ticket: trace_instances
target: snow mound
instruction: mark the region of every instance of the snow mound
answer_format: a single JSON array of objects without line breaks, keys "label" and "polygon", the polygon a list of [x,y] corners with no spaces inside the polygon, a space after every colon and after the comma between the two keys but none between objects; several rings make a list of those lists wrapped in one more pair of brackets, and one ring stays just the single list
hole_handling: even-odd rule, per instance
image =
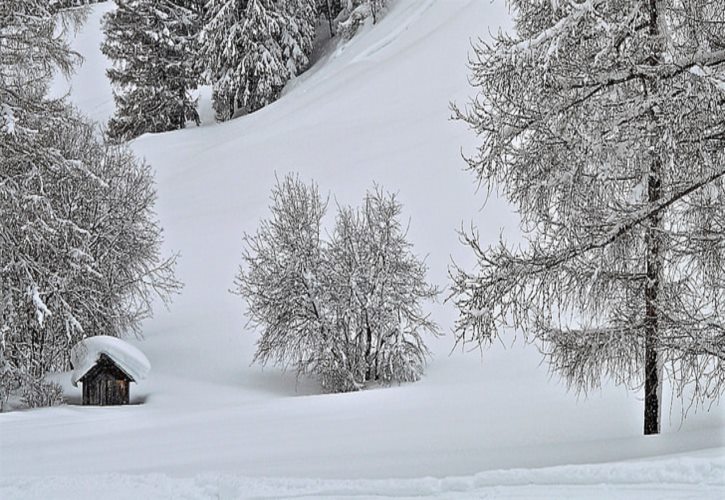
[{"label": "snow mound", "polygon": [[108,356],[123,371],[136,382],[145,379],[151,367],[148,359],[140,350],[119,338],[108,336],[96,336],[83,340],[74,346],[71,352],[71,359],[74,369],[72,380],[73,385],[77,386],[78,381],[96,364],[102,354]]}]

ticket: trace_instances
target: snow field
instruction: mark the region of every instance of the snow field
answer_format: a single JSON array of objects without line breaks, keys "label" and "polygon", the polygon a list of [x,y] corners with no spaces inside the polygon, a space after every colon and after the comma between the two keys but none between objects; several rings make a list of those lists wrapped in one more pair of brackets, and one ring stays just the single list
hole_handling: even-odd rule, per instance
[{"label": "snow field", "polygon": [[[156,169],[159,196],[157,207],[169,252],[181,253],[178,276],[186,286],[167,312],[162,309],[145,326],[145,341],[135,342],[154,367],[148,379],[131,387],[132,402],[145,403],[122,408],[65,407],[0,414],[0,498],[131,498],[411,498],[415,497],[478,498],[507,496],[525,498],[722,498],[725,473],[725,416],[721,404],[691,415],[682,424],[677,401],[666,407],[663,436],[641,437],[642,404],[639,394],[607,385],[583,398],[569,392],[556,377],[550,378],[534,346],[495,347],[483,354],[454,349],[450,330],[456,314],[449,302],[430,306],[445,336],[428,342],[434,354],[425,378],[419,383],[352,394],[322,395],[315,383],[275,369],[250,366],[256,335],[246,327],[242,300],[228,292],[241,259],[242,233],[252,232],[267,214],[268,196],[277,176],[299,171],[302,180],[315,180],[333,203],[357,205],[374,181],[399,194],[417,254],[428,256],[429,280],[445,288],[450,259],[471,266],[469,251],[458,243],[456,229],[475,221],[485,242],[495,243],[503,226],[515,238],[516,216],[494,196],[481,212],[485,193],[476,193],[473,176],[467,172],[459,150],[471,152],[478,141],[462,124],[449,122],[449,101],[464,102],[473,92],[467,83],[466,57],[472,40],[509,23],[504,3],[475,0],[397,0],[383,20],[343,46],[330,49],[313,68],[291,83],[282,99],[254,114],[222,124],[212,123],[207,90],[202,91],[202,127],[138,138],[131,146]],[[108,3],[95,6],[73,46],[87,57],[85,65],[72,81],[71,100],[93,118],[105,123],[114,108],[104,71],[107,64],[98,50],[100,16],[113,7]],[[73,403],[81,392],[70,385],[70,374],[58,375]]]}]

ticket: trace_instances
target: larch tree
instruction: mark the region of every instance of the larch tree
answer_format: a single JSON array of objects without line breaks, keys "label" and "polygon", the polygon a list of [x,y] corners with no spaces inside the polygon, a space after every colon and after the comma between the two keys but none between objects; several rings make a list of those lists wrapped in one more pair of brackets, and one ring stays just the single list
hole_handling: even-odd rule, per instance
[{"label": "larch tree", "polygon": [[101,50],[113,63],[113,67],[107,70],[107,74],[114,87],[114,98],[117,111],[108,124],[108,135],[113,139],[128,140],[148,132],[160,132],[184,128],[188,120],[200,124],[195,100],[189,93],[197,87],[199,80],[197,54],[198,33],[201,27],[202,9],[201,0],[116,0],[118,8],[106,15],[104,25],[105,39]]},{"label": "larch tree", "polygon": [[[28,406],[52,405],[61,398],[60,388],[44,379],[49,371],[67,369],[70,347],[83,337],[103,333],[119,336],[139,331],[140,320],[149,315],[154,296],[167,297],[179,287],[173,276],[174,258],[166,259],[160,255],[161,232],[153,213],[155,194],[150,170],[124,149],[101,143],[92,127],[63,101],[46,98],[50,80],[56,68],[69,74],[77,58],[65,43],[65,33],[57,30],[59,15],[46,1],[20,0],[0,3],[0,264],[0,406],[12,394],[20,395]],[[73,10],[60,18],[74,26],[80,19],[81,11]]]},{"label": "larch tree", "polygon": [[484,250],[473,232],[461,235],[479,260],[475,272],[452,267],[452,297],[460,312],[456,328],[459,342],[490,343],[510,326],[538,343],[553,369],[579,390],[597,387],[605,377],[633,388],[644,388],[644,434],[660,433],[663,377],[667,379],[676,393],[696,405],[719,397],[725,389],[725,190],[725,11],[720,0],[512,0],[516,33],[497,35],[491,43],[478,42],[470,64],[478,94],[466,110],[453,109],[483,140],[477,154],[467,161],[480,182],[498,191],[518,209],[527,244],[517,249],[503,243]]}]

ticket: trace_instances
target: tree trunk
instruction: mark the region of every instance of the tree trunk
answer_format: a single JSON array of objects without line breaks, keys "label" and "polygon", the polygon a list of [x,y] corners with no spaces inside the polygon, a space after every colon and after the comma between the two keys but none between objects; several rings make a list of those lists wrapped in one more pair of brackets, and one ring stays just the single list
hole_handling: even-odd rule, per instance
[{"label": "tree trunk", "polygon": [[[658,300],[661,284],[661,252],[659,234],[662,228],[662,216],[660,212],[650,217],[647,225],[646,240],[646,274],[647,278],[645,288],[645,362],[644,373],[645,381],[644,434],[660,434],[661,400],[661,388],[662,384],[658,348],[659,321]],[[661,197],[661,163],[660,159],[654,159],[648,178],[648,200],[650,204],[656,203]]]},{"label": "tree trunk", "polygon": [[330,0],[326,0],[326,16],[328,21],[330,37],[334,37],[335,35],[333,26],[332,11],[330,3]]},{"label": "tree trunk", "polygon": [[[645,381],[644,410],[644,435],[659,434],[661,429],[661,388],[662,384],[658,346],[659,323],[658,298],[661,285],[661,250],[659,242],[659,234],[662,228],[662,213],[658,212],[648,219],[646,234],[646,273],[647,279],[645,287],[645,358],[644,375]],[[654,143],[657,139],[655,132],[652,137],[653,158],[648,177],[648,201],[650,205],[657,203],[662,196],[661,181],[662,165]],[[653,40],[657,39],[659,34],[657,0],[648,0],[649,20],[649,33]],[[657,65],[659,58],[659,43],[654,42],[650,64]],[[647,93],[656,91],[654,82],[645,88]],[[652,109],[650,115],[653,123],[658,119]]]},{"label": "tree trunk", "polygon": [[366,380],[369,381],[373,379],[373,377],[377,378],[377,372],[374,373],[373,369],[374,365],[372,357],[372,348],[373,336],[371,328],[367,311],[365,311],[366,331],[367,336],[366,341],[367,341],[365,357],[367,366],[366,375]]}]

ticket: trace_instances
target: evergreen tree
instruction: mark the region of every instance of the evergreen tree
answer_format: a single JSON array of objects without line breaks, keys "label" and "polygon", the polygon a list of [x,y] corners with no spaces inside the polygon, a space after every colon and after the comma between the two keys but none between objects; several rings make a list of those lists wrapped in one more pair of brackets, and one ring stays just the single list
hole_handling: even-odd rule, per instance
[{"label": "evergreen tree", "polygon": [[109,137],[126,141],[147,132],[159,132],[184,128],[187,121],[191,120],[200,124],[195,102],[189,94],[197,85],[199,79],[197,57],[197,39],[201,21],[201,0],[117,0],[118,8],[106,15],[104,27],[106,38],[101,50],[115,63],[106,73],[115,87],[114,96],[117,109],[108,126]]},{"label": "evergreen tree", "polygon": [[[336,19],[337,31],[345,38],[352,38],[356,33],[361,25],[371,18],[373,23],[377,23],[388,3],[388,0],[340,0]],[[330,4],[328,11],[333,8]]]},{"label": "evergreen tree", "polygon": [[725,389],[725,320],[722,306],[725,295],[725,84],[725,10],[719,0],[660,0],[564,1],[515,0],[516,34],[496,36],[493,43],[476,46],[472,79],[479,93],[467,112],[456,111],[484,139],[477,156],[469,160],[471,170],[491,189],[498,188],[518,209],[528,241],[526,248],[514,250],[502,243],[484,251],[473,234],[463,235],[478,257],[479,270],[473,273],[453,268],[453,296],[461,314],[456,328],[460,341],[492,342],[503,328],[515,327],[540,344],[553,368],[577,389],[596,387],[605,376],[634,388],[644,386],[644,433],[660,431],[661,387],[665,375],[679,395],[689,394],[695,404],[719,396]]},{"label": "evergreen tree", "polygon": [[289,72],[281,44],[282,32],[287,20],[284,14],[272,0],[249,0],[245,10],[245,14],[240,30],[240,44],[244,47],[238,71],[240,86],[237,92],[240,106],[248,112],[253,112],[276,100],[280,91],[289,78]]},{"label": "evergreen tree", "polygon": [[61,9],[65,9],[79,7],[101,2],[105,0],[49,0],[49,4],[54,11],[57,11]]},{"label": "evergreen tree", "polygon": [[284,61],[290,78],[297,76],[305,70],[309,64],[309,57],[312,52],[316,34],[316,26],[319,15],[317,6],[314,0],[281,0],[285,17],[280,36],[280,44],[282,48]]},{"label": "evergreen tree", "polygon": [[312,50],[317,12],[315,4],[310,0],[211,0],[207,6],[207,17],[201,36],[201,53],[206,65],[206,77],[213,85],[214,107],[219,120],[229,119],[237,112],[252,112],[276,100],[287,81],[305,69],[309,62],[308,57]]},{"label": "evergreen tree", "polygon": [[231,118],[239,105],[237,90],[241,86],[239,76],[239,62],[244,49],[240,43],[239,32],[246,5],[246,0],[210,0],[206,5],[204,26],[200,35],[200,58],[204,63],[204,79],[213,86],[213,104],[218,120],[226,120]]},{"label": "evergreen tree", "polygon": [[316,7],[318,12],[324,17],[328,24],[329,33],[330,37],[334,37],[336,33],[334,24],[335,19],[343,7],[340,5],[341,0],[316,0]]}]

